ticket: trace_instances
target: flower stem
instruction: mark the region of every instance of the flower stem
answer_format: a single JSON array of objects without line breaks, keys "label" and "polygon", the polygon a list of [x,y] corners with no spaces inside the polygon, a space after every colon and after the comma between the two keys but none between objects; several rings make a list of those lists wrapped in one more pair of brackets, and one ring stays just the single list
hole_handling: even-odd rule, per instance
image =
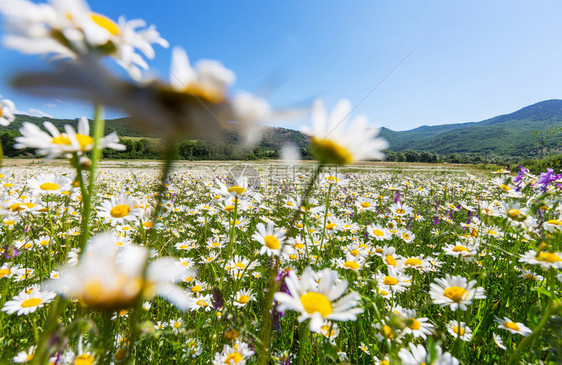
[{"label": "flower stem", "polygon": [[524,349],[530,345],[532,346],[536,340],[540,332],[543,328],[550,317],[550,315],[554,308],[556,303],[555,300],[555,296],[551,297],[551,298],[543,316],[541,320],[537,326],[531,334],[524,338],[519,345],[514,353],[509,360],[508,365],[510,364],[517,363],[517,361],[521,355]]},{"label": "flower stem", "polygon": [[[105,125],[105,121],[103,118],[103,106],[96,104],[94,114],[94,120],[93,135],[94,141],[92,149],[90,173],[87,194],[82,196],[83,210],[82,225],[81,230],[80,243],[81,255],[84,255],[84,248],[89,237],[90,226],[89,226],[92,209],[92,198],[94,194],[94,183],[98,162],[101,156],[100,141],[103,136]],[[78,173],[81,178],[81,171],[79,168]],[[76,165],[80,165],[79,158]],[[81,191],[84,192],[84,190],[81,186]]]},{"label": "flower stem", "polygon": [[[258,363],[262,365],[266,365],[269,360],[271,336],[272,318],[271,312],[273,305],[273,297],[278,288],[278,283],[276,283],[275,278],[278,272],[279,259],[278,261],[277,259],[268,272],[268,290],[265,296],[265,303],[263,313],[263,321],[262,330],[260,334],[261,344],[261,349]],[[312,192],[315,183],[324,165],[320,163],[315,170],[313,175],[308,183],[304,195],[303,193],[302,205],[306,208],[308,198]],[[297,229],[296,227],[296,223],[302,211],[301,209],[297,209],[293,215],[288,226],[289,226],[289,231],[286,237],[291,237]],[[281,251],[279,257],[283,254]]]}]

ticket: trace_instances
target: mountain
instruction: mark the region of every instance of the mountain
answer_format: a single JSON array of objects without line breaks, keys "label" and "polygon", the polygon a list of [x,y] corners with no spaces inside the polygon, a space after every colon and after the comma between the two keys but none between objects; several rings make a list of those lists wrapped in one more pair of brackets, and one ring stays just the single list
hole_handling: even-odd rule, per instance
[{"label": "mountain", "polygon": [[[388,140],[392,151],[401,152],[409,149],[419,151],[435,152],[443,155],[454,153],[492,153],[503,156],[520,157],[529,157],[537,154],[538,149],[533,139],[533,131],[545,131],[553,127],[562,127],[562,100],[547,100],[523,108],[515,112],[478,122],[450,124],[435,126],[422,126],[408,131],[398,132],[383,128],[380,134]],[[551,137],[546,145],[550,147],[562,147],[562,134]]]},{"label": "mountain", "polygon": [[[537,156],[538,148],[533,139],[533,131],[542,131],[545,135],[548,128],[558,127],[562,128],[562,100],[547,100],[523,108],[514,112],[478,122],[447,124],[435,126],[423,126],[407,131],[394,131],[383,127],[380,135],[389,141],[389,151],[402,152],[409,150],[433,152],[443,155],[458,153],[494,154],[499,156],[524,158]],[[260,146],[267,149],[279,150],[285,142],[290,141],[302,148],[307,148],[309,138],[297,131],[282,128],[272,127],[265,129]],[[106,121],[106,134],[115,131],[121,137],[154,137],[134,128],[130,118],[121,118]],[[64,125],[69,123],[75,125],[75,121],[33,117],[19,114],[14,122],[7,129],[18,131],[24,121],[39,124],[44,121],[49,121],[62,131]],[[548,138],[544,146],[551,148],[562,148],[562,130],[561,133]],[[226,139],[229,143],[234,144],[241,140],[237,132],[228,132]]]}]

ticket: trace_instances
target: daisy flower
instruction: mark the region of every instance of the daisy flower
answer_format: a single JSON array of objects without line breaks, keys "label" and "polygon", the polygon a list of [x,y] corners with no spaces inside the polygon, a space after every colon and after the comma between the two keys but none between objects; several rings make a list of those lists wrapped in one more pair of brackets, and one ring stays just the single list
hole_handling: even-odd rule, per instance
[{"label": "daisy flower", "polygon": [[27,183],[30,189],[36,194],[55,194],[71,190],[71,180],[65,177],[59,175],[53,174],[40,174],[28,180]]},{"label": "daisy flower", "polygon": [[224,345],[223,350],[220,352],[215,354],[212,364],[215,365],[245,365],[249,358],[256,353],[250,349],[249,345],[238,340],[233,346],[228,345]]},{"label": "daisy flower", "polygon": [[542,251],[537,253],[535,250],[530,250],[525,253],[521,255],[519,261],[522,262],[534,265],[538,265],[547,270],[551,268],[562,269],[562,252],[552,253]]},{"label": "daisy flower", "polygon": [[326,320],[344,321],[349,320],[356,320],[358,314],[364,311],[360,308],[356,308],[359,303],[360,296],[354,292],[342,297],[348,286],[347,280],[340,281],[337,272],[329,269],[325,269],[320,273],[322,279],[318,285],[316,280],[314,271],[308,266],[303,273],[300,281],[294,271],[290,271],[288,277],[284,280],[289,290],[289,294],[280,292],[275,293],[274,298],[279,302],[278,311],[293,310],[300,312],[299,323],[311,318],[309,325],[310,330],[314,332],[320,332],[323,325]]},{"label": "daisy flower", "polygon": [[15,113],[15,106],[14,104],[11,100],[5,99],[1,100],[0,101],[0,126],[4,126],[5,127],[15,120],[14,111]]},{"label": "daisy flower", "polygon": [[403,348],[397,353],[404,365],[438,364],[443,365],[458,365],[459,361],[447,352],[443,353],[440,346],[435,346],[434,351],[427,351],[423,345],[415,345],[411,343],[409,344],[410,350]]},{"label": "daisy flower", "polygon": [[454,320],[451,320],[447,325],[447,330],[451,336],[455,338],[459,338],[462,340],[467,342],[471,340],[472,336],[472,331],[464,322],[460,322],[460,323]]},{"label": "daisy flower", "polygon": [[49,303],[55,298],[56,294],[49,291],[42,291],[39,289],[35,289],[30,292],[25,290],[21,292],[10,300],[5,303],[2,310],[8,314],[26,315],[33,312],[39,308],[43,307],[45,304]]},{"label": "daisy flower", "polygon": [[149,255],[148,249],[132,244],[118,249],[114,244],[110,233],[103,233],[94,237],[86,246],[86,252],[76,266],[68,266],[61,270],[59,279],[48,281],[48,287],[67,297],[80,300],[83,305],[93,308],[111,311],[129,307],[134,304],[140,295],[150,297],[158,295],[167,299],[180,309],[184,310],[190,307],[192,299],[183,289],[173,283],[182,279],[185,267],[172,258],[159,258],[149,263],[146,269],[146,279],[143,274]]},{"label": "daisy flower", "polygon": [[23,363],[30,362],[33,360],[35,353],[36,350],[36,346],[31,346],[28,351],[22,351],[17,354],[13,359],[14,364],[15,363]]},{"label": "daisy flower", "polygon": [[138,201],[127,196],[122,195],[118,197],[113,196],[108,200],[103,201],[98,208],[98,216],[105,218],[115,224],[123,224],[126,222],[135,221],[139,219],[143,212],[143,210],[138,207]]},{"label": "daisy flower", "polygon": [[113,57],[136,81],[141,79],[140,68],[147,69],[148,65],[138,50],[145,56],[150,59],[154,58],[154,51],[151,44],[155,43],[168,48],[168,42],[161,38],[153,25],[146,28],[145,20],[137,19],[127,21],[123,16],[116,22],[105,16],[91,11],[87,3],[81,0],[69,1],[58,1],[52,0],[50,4],[35,4],[31,1],[21,0],[8,0],[0,3],[0,12],[4,13],[8,33],[4,38],[4,43],[7,47],[15,49],[28,54],[40,54],[44,55],[53,54],[58,58],[74,58],[91,54]]},{"label": "daisy flower", "polygon": [[501,318],[497,317],[495,320],[498,324],[500,329],[504,329],[509,331],[510,332],[515,334],[519,334],[525,337],[532,333],[532,330],[524,325],[525,324],[517,322],[512,322],[509,318],[505,317]]},{"label": "daisy flower", "polygon": [[467,279],[460,276],[451,276],[446,273],[445,279],[437,278],[435,283],[430,283],[430,295],[434,304],[437,304],[443,307],[448,305],[453,312],[460,308],[462,310],[467,310],[467,306],[471,304],[473,299],[485,299],[484,289],[480,287],[475,287],[476,283],[476,280],[468,282]]},{"label": "daisy flower", "polygon": [[368,119],[364,116],[355,117],[353,124],[346,132],[344,129],[346,120],[351,112],[351,103],[347,100],[342,100],[338,102],[332,114],[327,117],[323,102],[318,100],[314,102],[312,110],[312,128],[303,130],[304,133],[311,136],[311,150],[314,157],[322,163],[329,164],[345,165],[358,161],[370,159],[383,159],[384,155],[381,151],[388,146],[387,141],[374,137],[379,133],[379,128],[367,128]]},{"label": "daisy flower", "polygon": [[403,331],[404,335],[410,333],[416,338],[420,337],[427,340],[427,335],[432,335],[434,325],[428,322],[430,320],[426,317],[417,317],[417,312],[414,310],[404,309],[401,314],[402,316],[406,318],[406,326]]},{"label": "daisy flower", "polygon": [[252,289],[243,289],[238,291],[233,299],[233,305],[240,308],[245,307],[251,300],[255,301],[256,299],[251,290]]},{"label": "daisy flower", "polygon": [[[94,139],[89,134],[89,124],[87,118],[81,117],[78,122],[78,133],[69,125],[65,125],[65,133],[61,134],[57,128],[50,122],[42,123],[49,133],[44,132],[37,126],[27,122],[23,123],[23,127],[20,129],[21,137],[16,137],[14,147],[18,149],[27,148],[37,148],[40,155],[47,155],[47,159],[51,159],[63,154],[67,156],[72,153],[80,153],[93,150]],[[98,145],[100,149],[107,148],[111,148],[120,151],[125,150],[125,146],[119,143],[119,139],[114,132],[102,138],[101,138]]]},{"label": "daisy flower", "polygon": [[275,230],[275,225],[273,221],[269,221],[266,228],[264,224],[260,223],[256,226],[257,232],[251,237],[263,245],[260,251],[260,255],[266,254],[269,256],[275,255],[278,256],[283,249],[285,234],[286,234],[285,230]]},{"label": "daisy flower", "polygon": [[493,340],[496,346],[502,349],[502,350],[506,350],[507,349],[503,343],[503,341],[500,336],[495,333],[493,333]]},{"label": "daisy flower", "polygon": [[386,275],[379,270],[376,274],[373,275],[373,279],[377,281],[378,287],[384,290],[389,290],[396,293],[400,293],[406,290],[407,287],[411,286],[411,276],[406,275],[396,270],[389,267],[388,271],[388,275]]}]

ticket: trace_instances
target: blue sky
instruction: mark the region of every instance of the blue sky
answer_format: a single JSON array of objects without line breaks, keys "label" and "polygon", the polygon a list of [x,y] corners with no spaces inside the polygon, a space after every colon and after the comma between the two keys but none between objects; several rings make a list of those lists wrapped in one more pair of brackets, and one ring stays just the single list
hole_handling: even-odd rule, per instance
[{"label": "blue sky", "polygon": [[[406,130],[422,125],[477,121],[513,111],[542,100],[562,98],[562,2],[554,0],[535,1],[431,1],[304,0],[268,1],[225,0],[221,1],[170,0],[162,1],[100,1],[90,1],[92,10],[116,19],[123,14],[129,19],[142,18],[156,27],[172,46],[184,46],[192,61],[204,58],[216,59],[238,74],[234,89],[263,94],[273,106],[281,108],[307,105],[315,98],[322,97],[330,108],[341,98],[348,98],[356,106],[388,72],[395,67],[406,54],[413,51],[397,70],[358,107],[356,113],[367,115],[373,125],[385,126],[395,130]],[[0,48],[0,95],[15,101],[18,109],[32,113],[42,112],[56,117],[75,118],[84,115],[91,117],[90,108],[68,100],[33,99],[14,92],[7,84],[10,76],[19,71],[43,66],[41,59]],[[150,62],[152,73],[166,80],[171,50],[156,46],[157,59]],[[300,128],[300,122],[283,122],[283,127]],[[110,111],[108,117],[119,115]]]}]

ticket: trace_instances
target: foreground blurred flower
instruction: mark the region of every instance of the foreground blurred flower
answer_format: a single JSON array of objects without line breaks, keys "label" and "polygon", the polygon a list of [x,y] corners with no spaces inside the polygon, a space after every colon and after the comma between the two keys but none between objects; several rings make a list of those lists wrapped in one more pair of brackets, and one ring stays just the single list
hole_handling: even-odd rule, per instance
[{"label": "foreground blurred flower", "polygon": [[319,100],[314,103],[312,111],[312,129],[306,129],[302,131],[311,136],[311,151],[314,157],[322,163],[328,164],[347,165],[358,161],[372,159],[383,159],[385,155],[381,152],[389,144],[383,139],[374,137],[379,133],[379,128],[367,128],[368,119],[364,116],[359,116],[354,119],[354,123],[349,127],[347,131],[344,130],[346,120],[352,111],[351,105],[348,100],[340,100],[331,115],[327,116],[323,103]]},{"label": "foreground blurred flower", "polygon": [[141,85],[120,80],[108,72],[95,57],[85,57],[73,62],[62,63],[56,72],[27,72],[16,77],[12,82],[14,86],[41,95],[56,95],[73,99],[80,99],[120,109],[130,115],[137,127],[148,129],[151,133],[172,139],[177,139],[183,136],[195,136],[207,138],[218,138],[227,128],[244,130],[246,123],[256,123],[256,118],[260,119],[266,116],[257,109],[263,109],[265,101],[254,97],[254,103],[248,102],[249,98],[229,98],[224,89],[235,79],[231,72],[215,61],[207,61],[193,69],[182,51],[175,51],[173,55],[171,80],[174,84],[166,84],[156,80],[146,81]]},{"label": "foreground blurred flower", "polygon": [[143,270],[148,260],[149,252],[147,248],[131,244],[118,250],[114,243],[110,233],[103,233],[93,238],[86,247],[86,251],[77,266],[63,268],[60,273],[60,279],[49,281],[48,287],[69,298],[79,299],[82,304],[88,307],[109,311],[130,307],[138,300],[140,296],[149,298],[156,295],[164,297],[180,309],[185,310],[190,307],[192,300],[183,289],[173,283],[181,280],[185,267],[172,258],[160,258],[149,263],[145,278],[143,278]]},{"label": "foreground blurred flower", "polygon": [[168,48],[168,42],[162,38],[153,26],[140,30],[136,29],[147,25],[143,19],[127,21],[124,17],[120,17],[117,23],[105,16],[91,11],[87,3],[81,0],[52,0],[50,4],[38,4],[25,0],[2,0],[0,4],[0,12],[4,14],[7,34],[4,38],[4,43],[8,48],[12,48],[24,53],[45,55],[52,54],[57,58],[75,58],[90,54],[113,57],[136,81],[141,79],[141,68],[147,70],[148,66],[140,53],[135,53],[137,49],[150,59],[154,58],[154,51],[151,44],[155,43]]},{"label": "foreground blurred flower", "polygon": [[15,106],[14,104],[11,100],[5,99],[1,100],[0,101],[0,126],[7,126],[12,122],[14,121],[15,117],[13,113],[15,112]]},{"label": "foreground blurred flower", "polygon": [[[14,147],[18,149],[27,148],[37,148],[40,155],[47,155],[48,159],[54,158],[62,154],[69,158],[71,153],[82,153],[93,149],[94,140],[89,134],[89,125],[88,121],[85,117],[81,117],[78,121],[78,133],[69,125],[65,125],[65,133],[61,134],[55,126],[49,122],[44,122],[44,126],[50,134],[44,132],[40,128],[33,124],[25,122],[20,130],[22,137],[16,137]],[[125,146],[119,143],[119,139],[115,132],[112,133],[100,139],[99,144],[99,148],[112,148],[119,151],[125,150]]]},{"label": "foreground blurred flower", "polygon": [[358,293],[353,292],[343,297],[341,297],[348,287],[347,281],[339,279],[338,272],[328,269],[324,269],[319,275],[321,279],[319,284],[316,282],[314,271],[308,266],[303,273],[301,279],[298,278],[294,271],[289,272],[289,276],[285,280],[290,294],[279,292],[275,293],[274,298],[279,302],[278,311],[293,310],[300,312],[299,322],[302,322],[310,318],[309,329],[314,332],[320,332],[326,320],[340,321],[353,320],[357,320],[357,315],[363,312],[362,308],[357,308],[360,298]]}]

